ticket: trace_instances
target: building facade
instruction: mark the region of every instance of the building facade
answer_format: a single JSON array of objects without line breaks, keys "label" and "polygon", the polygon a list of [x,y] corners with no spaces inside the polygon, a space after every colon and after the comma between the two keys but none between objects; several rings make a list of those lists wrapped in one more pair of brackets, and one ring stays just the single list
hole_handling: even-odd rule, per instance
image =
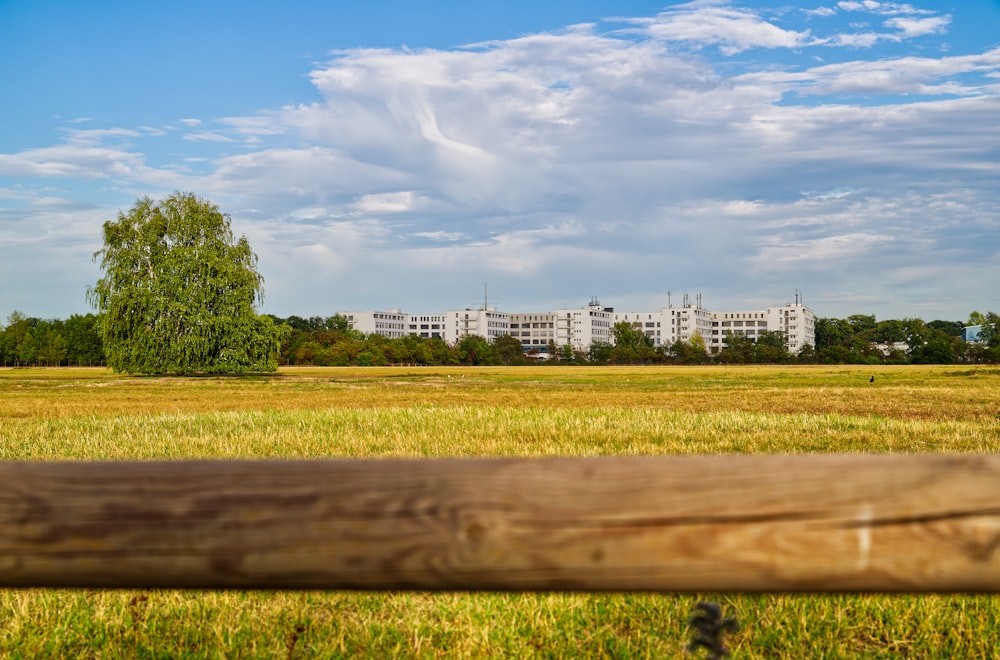
[{"label": "building facade", "polygon": [[510,330],[509,314],[497,311],[495,307],[491,306],[479,309],[468,309],[457,311],[448,311],[444,314],[445,322],[443,339],[449,343],[455,343],[467,336],[476,335],[492,341],[501,336],[509,334]]},{"label": "building facade", "polygon": [[982,340],[980,338],[982,329],[982,325],[974,325],[972,326],[964,326],[961,332],[961,337],[963,341],[970,342],[978,342]]},{"label": "building facade", "polygon": [[708,351],[715,353],[725,347],[727,333],[741,334],[755,341],[764,332],[781,332],[789,351],[795,353],[807,345],[815,346],[815,312],[802,304],[797,290],[794,303],[764,308],[729,311],[710,311],[702,307],[700,294],[693,303],[685,293],[682,306],[643,312],[617,312],[593,299],[586,307],[541,313],[504,313],[491,306],[476,309],[454,310],[439,314],[410,315],[396,308],[380,312],[342,312],[354,329],[367,334],[377,334],[391,338],[413,335],[429,338],[438,337],[453,345],[466,336],[477,335],[492,341],[501,336],[510,335],[519,340],[525,351],[546,355],[551,345],[558,347],[570,346],[574,351],[587,351],[594,343],[614,343],[614,325],[623,322],[643,332],[652,340],[654,347],[666,347],[678,341],[690,342],[696,335],[701,337]]},{"label": "building facade", "polygon": [[509,320],[510,334],[520,341],[526,353],[533,353],[549,357],[549,346],[553,344],[557,345],[555,329],[556,313],[511,313]]},{"label": "building facade", "polygon": [[593,343],[609,343],[613,342],[614,308],[603,307],[595,298],[591,300],[587,307],[579,309],[565,309],[553,311],[554,321],[555,343],[559,346],[570,346],[577,351],[587,351]]},{"label": "building facade", "polygon": [[445,333],[446,316],[442,314],[407,314],[407,322],[408,334],[425,338],[439,338],[444,339]]},{"label": "building facade", "polygon": [[353,329],[366,334],[375,334],[391,338],[398,338],[406,336],[409,332],[407,315],[396,309],[381,311],[366,311],[338,312],[346,318]]},{"label": "building facade", "polygon": [[763,332],[778,332],[784,335],[786,346],[790,352],[797,353],[806,345],[815,346],[815,327],[816,317],[813,311],[796,300],[796,302],[764,309],[717,312],[712,312],[712,330],[708,344],[710,351],[717,352],[725,346],[725,338],[728,333],[741,334],[755,341]]},{"label": "building facade", "polygon": [[615,323],[624,322],[628,324],[634,329],[643,331],[652,341],[654,347],[666,347],[678,341],[689,342],[696,335],[700,335],[708,347],[712,329],[712,313],[701,307],[700,300],[696,303],[690,303],[685,296],[684,306],[677,308],[671,307],[649,312],[620,312],[615,314]]}]

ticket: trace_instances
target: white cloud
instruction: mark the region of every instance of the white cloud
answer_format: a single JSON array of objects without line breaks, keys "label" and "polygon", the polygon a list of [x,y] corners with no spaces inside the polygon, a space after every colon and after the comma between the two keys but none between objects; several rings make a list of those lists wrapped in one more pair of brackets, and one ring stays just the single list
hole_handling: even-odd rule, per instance
[{"label": "white cloud", "polygon": [[42,177],[105,178],[113,176],[121,176],[128,177],[143,167],[143,156],[124,150],[78,144],[26,150],[16,154],[0,154],[0,175],[11,177]]},{"label": "white cloud", "polygon": [[882,35],[872,32],[861,32],[857,33],[844,33],[836,35],[829,43],[839,46],[858,48],[869,48],[874,46],[880,42],[890,38],[888,35]]},{"label": "white cloud", "polygon": [[766,212],[766,206],[761,202],[757,200],[734,200],[725,204],[721,211],[727,215],[759,215]]},{"label": "white cloud", "polygon": [[194,133],[188,133],[183,136],[183,139],[191,141],[229,142],[228,143],[236,142],[233,138],[215,131],[201,131]]},{"label": "white cloud", "polygon": [[412,191],[401,191],[397,192],[365,195],[352,204],[354,209],[361,213],[369,214],[388,213],[398,213],[413,210],[418,204],[420,200]]},{"label": "white cloud", "polygon": [[879,2],[860,2],[852,0],[844,0],[837,4],[838,8],[845,11],[859,11],[875,9],[879,6]]},{"label": "white cloud", "polygon": [[264,136],[270,136],[281,135],[287,131],[287,127],[278,122],[271,113],[250,117],[226,117],[218,120],[219,124],[236,134],[248,138],[258,138]]},{"label": "white cloud", "polygon": [[919,9],[907,4],[880,2],[872,0],[858,1],[848,0],[837,3],[837,8],[842,11],[887,17],[882,24],[892,32],[877,32],[872,30],[869,23],[862,21],[853,21],[848,24],[858,32],[836,34],[824,41],[831,45],[858,48],[871,48],[882,42],[892,42],[897,43],[910,39],[946,32],[951,23],[952,15],[942,15],[936,11]]},{"label": "white cloud", "polygon": [[810,18],[815,17],[828,17],[836,15],[836,10],[830,7],[823,6],[813,10],[805,9],[801,10]]},{"label": "white cloud", "polygon": [[751,10],[726,7],[705,7],[688,5],[684,8],[661,13],[654,19],[642,22],[648,34],[654,38],[676,42],[685,42],[699,48],[708,45],[717,45],[724,54],[731,55],[753,48],[794,48],[808,43],[810,39],[809,30],[797,31],[787,30],[765,20]]},{"label": "white cloud", "polygon": [[[924,57],[906,57],[872,61],[858,60],[818,66],[798,71],[767,71],[744,74],[735,79],[741,83],[782,87],[787,90],[794,89],[797,93],[822,95],[851,93],[860,94],[894,94],[931,92],[934,84],[943,79],[969,74],[982,75],[984,80],[1000,66],[1000,47],[981,54],[934,58]],[[957,83],[939,93],[975,96],[988,94],[995,95],[995,91],[981,84]]]},{"label": "white cloud", "polygon": [[417,232],[412,235],[414,236],[435,241],[450,242],[459,241],[467,237],[465,234],[458,232],[436,231],[432,231],[428,232]]},{"label": "white cloud", "polygon": [[925,35],[943,33],[951,22],[951,15],[946,16],[938,16],[922,18],[896,17],[888,19],[884,22],[884,26],[898,30],[904,38],[912,38]]},{"label": "white cloud", "polygon": [[936,12],[930,10],[926,10],[917,8],[910,4],[905,3],[885,2],[880,2],[873,0],[863,0],[859,1],[851,0],[843,0],[837,4],[838,8],[845,11],[860,11],[884,15],[910,15],[931,14]]}]

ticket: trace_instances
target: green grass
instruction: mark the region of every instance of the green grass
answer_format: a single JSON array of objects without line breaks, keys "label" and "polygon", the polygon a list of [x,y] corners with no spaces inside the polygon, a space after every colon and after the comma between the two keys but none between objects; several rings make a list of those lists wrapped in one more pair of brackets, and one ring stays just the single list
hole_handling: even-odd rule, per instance
[{"label": "green grass", "polygon": [[[266,377],[170,379],[118,377],[102,369],[56,370],[0,369],[0,460],[318,457],[607,455],[826,452],[994,452],[1000,443],[1000,369],[943,367],[541,368],[505,369],[297,369]],[[679,657],[688,639],[686,621],[700,597],[718,601],[743,627],[729,642],[735,658],[921,658],[1000,657],[1000,603],[992,596],[942,595],[565,594],[24,590],[0,590],[0,657],[164,658],[339,657]]]},{"label": "green grass", "polygon": [[992,596],[783,595],[523,594],[288,592],[95,591],[4,591],[0,606],[0,649],[6,657],[238,658],[245,657],[679,657],[689,637],[685,622],[700,597],[719,601],[726,615],[738,617],[742,630],[727,640],[736,658],[988,658],[1000,655],[997,627],[1000,610]]}]

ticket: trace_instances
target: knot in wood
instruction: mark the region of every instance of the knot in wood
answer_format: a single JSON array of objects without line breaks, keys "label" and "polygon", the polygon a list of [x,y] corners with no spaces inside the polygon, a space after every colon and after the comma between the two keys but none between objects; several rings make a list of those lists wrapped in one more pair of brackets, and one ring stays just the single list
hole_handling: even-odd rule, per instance
[{"label": "knot in wood", "polygon": [[1000,546],[1000,521],[991,516],[977,516],[964,521],[951,532],[958,543],[972,560],[981,563],[989,563]]},{"label": "knot in wood", "polygon": [[472,543],[481,543],[485,538],[487,531],[486,527],[478,521],[471,521],[464,526],[465,538]]}]

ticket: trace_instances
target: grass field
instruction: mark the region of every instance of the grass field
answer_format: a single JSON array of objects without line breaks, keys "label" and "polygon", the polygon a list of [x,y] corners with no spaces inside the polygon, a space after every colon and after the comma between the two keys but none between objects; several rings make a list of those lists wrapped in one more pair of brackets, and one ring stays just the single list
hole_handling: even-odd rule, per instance
[{"label": "grass field", "polygon": [[[0,460],[318,457],[518,456],[828,452],[993,452],[1000,448],[1000,370],[974,367],[753,367],[342,368],[287,369],[272,376],[236,378],[142,378],[118,376],[102,369],[0,369]],[[861,657],[908,658],[1000,657],[1000,601],[990,596],[639,594],[510,594],[0,590],[0,656],[9,657],[575,657],[678,657],[688,640],[687,618],[700,598],[716,600],[743,625],[729,643],[735,658]]]}]

